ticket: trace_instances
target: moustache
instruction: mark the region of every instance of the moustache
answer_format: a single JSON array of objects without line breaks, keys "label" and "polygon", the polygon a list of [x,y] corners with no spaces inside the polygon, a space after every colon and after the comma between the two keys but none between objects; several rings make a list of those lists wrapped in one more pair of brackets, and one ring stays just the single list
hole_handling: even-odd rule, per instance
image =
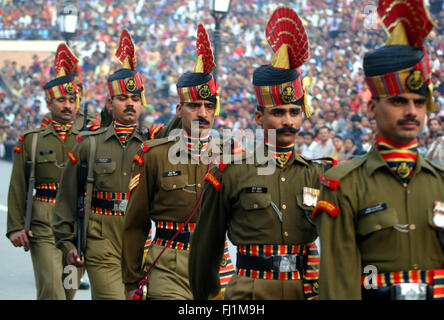
[{"label": "moustache", "polygon": [[294,133],[294,134],[298,133],[298,130],[296,128],[292,127],[285,126],[287,127],[283,127],[276,130],[276,134],[279,134],[287,132]]},{"label": "moustache", "polygon": [[210,123],[209,121],[203,118],[199,117],[198,119],[193,120],[193,122],[198,122],[199,124],[202,123],[206,125],[209,125]]},{"label": "moustache", "polygon": [[60,112],[64,113],[68,113],[72,114],[72,110],[68,109],[64,109]]},{"label": "moustache", "polygon": [[420,126],[420,122],[417,119],[413,118],[410,117],[410,118],[401,119],[397,121],[397,125],[402,125],[409,124],[407,123],[413,122],[418,126]]},{"label": "moustache", "polygon": [[128,107],[123,111],[126,113],[132,111],[130,112],[136,113],[136,110],[132,107]]}]

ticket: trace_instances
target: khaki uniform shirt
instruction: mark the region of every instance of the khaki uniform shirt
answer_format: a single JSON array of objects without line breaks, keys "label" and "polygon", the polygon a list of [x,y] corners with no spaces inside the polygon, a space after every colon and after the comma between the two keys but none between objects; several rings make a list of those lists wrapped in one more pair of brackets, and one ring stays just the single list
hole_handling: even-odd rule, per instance
[{"label": "khaki uniform shirt", "polygon": [[[144,161],[140,164],[136,164],[133,173],[133,179],[130,185],[131,192],[128,207],[125,215],[122,256],[123,280],[128,291],[137,288],[137,282],[143,278],[144,274],[141,264],[144,243],[151,228],[151,221],[160,221],[185,222],[190,216],[198,201],[203,189],[203,180],[210,166],[201,162],[197,163],[192,163],[186,146],[180,137],[169,142],[168,137],[147,142],[148,149],[137,152]],[[169,154],[171,147],[179,145],[185,152],[179,157],[183,160],[176,164],[170,163]],[[200,213],[198,210],[190,222],[194,223],[198,221]],[[208,150],[213,150],[216,146],[214,141],[210,140]]]},{"label": "khaki uniform shirt", "polygon": [[[310,214],[314,207],[305,205],[303,199],[303,188],[320,189],[320,176],[323,171],[323,165],[317,164],[305,159],[294,152],[284,168],[276,167],[274,173],[270,175],[258,175],[258,169],[266,167],[266,163],[262,163],[254,159],[254,164],[247,164],[247,158],[240,164],[232,164],[227,166],[223,172],[216,168],[211,171],[221,184],[221,189],[217,190],[209,183],[204,184],[206,192],[201,208],[202,214],[193,236],[189,267],[190,277],[190,283],[195,299],[207,299],[219,292],[218,270],[223,251],[226,231],[233,245],[260,244],[272,245],[276,244],[303,245],[314,241],[317,236],[315,227],[307,219],[306,214]],[[282,222],[272,206],[272,202],[278,207],[282,214]]]},{"label": "khaki uniform shirt", "polygon": [[[32,137],[34,133],[38,133],[38,140],[36,149],[35,176],[35,185],[44,184],[59,184],[62,174],[62,170],[68,158],[68,153],[76,143],[76,136],[80,133],[74,125],[68,133],[65,142],[61,141],[52,124],[49,126],[26,132],[20,140],[16,147],[10,185],[9,189],[8,198],[7,236],[14,232],[19,231],[24,229],[24,217],[26,212],[27,184],[25,169],[26,161],[31,160],[32,146]],[[39,218],[33,212],[33,218],[30,225],[37,223],[43,223],[49,226],[52,221],[35,221]]]},{"label": "khaki uniform shirt", "polygon": [[[93,133],[89,133],[82,135],[82,141],[74,147],[73,152],[75,160],[69,160],[63,173],[61,184],[57,197],[54,216],[52,225],[56,241],[56,246],[62,250],[65,254],[76,245],[78,182],[78,173],[81,162],[89,162],[90,149],[90,139],[96,138],[96,152],[94,164],[88,163],[89,166],[93,165],[94,181],[93,191],[97,191],[115,193],[129,193],[128,187],[130,179],[132,162],[135,154],[140,148],[141,144],[147,137],[142,135],[139,126],[129,138],[127,143],[126,148],[122,148],[121,144],[112,124],[107,127],[99,130]],[[86,248],[86,234],[90,212],[85,212],[82,241]]]},{"label": "khaki uniform shirt", "polygon": [[444,232],[444,228],[437,228],[432,221],[435,201],[444,201],[444,169],[425,160],[419,154],[414,172],[406,189],[401,182],[390,170],[387,164],[374,146],[365,156],[335,167],[326,172],[314,219],[317,226],[321,242],[320,299],[361,299],[361,276],[365,267],[371,265],[376,267],[379,273],[415,270],[426,270],[444,268],[444,252],[436,232]]}]

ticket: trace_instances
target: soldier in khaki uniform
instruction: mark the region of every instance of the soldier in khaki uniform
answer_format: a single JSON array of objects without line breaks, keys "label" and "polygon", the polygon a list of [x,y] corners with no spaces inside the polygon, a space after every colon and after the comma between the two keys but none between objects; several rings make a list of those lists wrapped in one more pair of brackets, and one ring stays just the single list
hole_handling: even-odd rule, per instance
[{"label": "soldier in khaki uniform", "polygon": [[[124,65],[107,79],[110,92],[110,97],[107,106],[114,119],[108,127],[102,128],[95,133],[83,135],[81,141],[70,154],[70,158],[63,173],[60,190],[57,197],[54,217],[52,225],[57,247],[61,249],[68,262],[77,266],[85,265],[91,283],[92,299],[126,299],[121,274],[121,260],[122,230],[125,211],[129,195],[128,187],[130,180],[132,159],[143,142],[149,137],[136,122],[145,104],[143,83],[140,73],[136,71],[135,49],[128,31],[124,30],[121,35],[119,47],[115,56]],[[79,168],[83,162],[87,162],[88,170],[88,180],[86,188],[85,214],[81,245],[84,256],[79,256],[77,245],[77,228],[76,211],[78,195]]]},{"label": "soldier in khaki uniform", "polygon": [[[261,156],[260,152],[247,153],[241,164],[221,164],[206,176],[205,193],[201,209],[202,213],[193,236],[189,264],[190,284],[195,299],[207,299],[217,294],[219,287],[217,276],[218,266],[223,252],[225,233],[237,248],[236,274],[232,277],[225,291],[225,299],[247,300],[254,299],[316,299],[317,263],[317,250],[314,242],[317,236],[315,227],[310,223],[309,216],[314,208],[320,185],[319,179],[324,166],[301,157],[294,150],[295,138],[302,121],[302,112],[309,117],[310,113],[305,97],[301,74],[296,70],[306,59],[298,60],[288,48],[305,48],[307,37],[303,30],[301,43],[283,42],[278,33],[286,30],[275,24],[279,16],[304,30],[299,17],[292,9],[282,8],[275,11],[268,24],[267,29],[274,29],[277,34],[267,34],[267,38],[278,44],[274,49],[276,53],[271,65],[263,65],[253,72],[253,82],[257,93],[258,109],[255,114],[256,123],[265,130],[264,140],[257,143],[262,145],[269,157]],[[276,143],[269,140],[270,131],[276,129]],[[306,56],[302,49],[294,55]]]},{"label": "soldier in khaki uniform", "polygon": [[[47,126],[26,132],[21,136],[18,145],[14,148],[15,154],[8,199],[8,216],[7,235],[13,244],[19,247],[24,246],[30,248],[36,281],[37,299],[70,299],[74,297],[75,289],[65,291],[62,278],[64,263],[61,251],[55,247],[53,234],[50,225],[54,209],[55,200],[64,165],[68,157],[68,153],[76,143],[76,136],[80,133],[78,128],[74,125],[75,111],[79,104],[79,92],[76,82],[71,73],[74,69],[77,60],[65,45],[59,45],[55,60],[55,68],[58,76],[43,86],[47,96],[47,101],[51,114],[51,121]],[[29,180],[26,178],[25,167],[27,161],[33,161],[35,166],[35,185],[36,192],[33,199],[29,231],[25,232],[26,225],[25,216]],[[35,157],[32,156],[33,144],[35,144]]]},{"label": "soldier in khaki uniform", "polygon": [[[375,145],[366,155],[329,170],[322,179],[322,189],[314,215],[321,242],[320,299],[444,299],[444,169],[424,159],[417,151],[417,135],[422,131],[427,111],[433,112],[434,108],[430,87],[430,72],[427,53],[422,46],[424,39],[433,27],[423,4],[412,3],[407,7],[401,3],[393,5],[381,0],[377,10],[390,35],[387,45],[364,55],[364,71],[373,95],[368,107],[370,117],[376,119],[378,134]],[[413,25],[425,26],[420,31],[413,29]],[[415,16],[415,23],[410,27],[411,18]]]},{"label": "soldier in khaki uniform", "polygon": [[[95,131],[100,127],[100,123],[99,114],[93,114],[89,111],[87,114],[87,122],[86,126],[87,130],[91,131]],[[74,125],[78,130],[82,130],[84,126],[84,116],[85,110],[82,108],[76,107],[76,116],[74,121]],[[72,75],[74,78],[79,89],[80,98],[83,98],[85,95],[85,89],[83,85],[81,77],[78,73],[73,73]],[[51,122],[51,113],[46,113],[42,118],[41,122],[41,126],[44,127],[48,126]]]},{"label": "soldier in khaki uniform", "polygon": [[[146,142],[134,158],[134,168],[130,185],[131,194],[125,217],[122,257],[123,278],[127,292],[127,298],[131,299],[138,290],[140,280],[144,279],[144,271],[140,263],[143,252],[143,246],[148,233],[151,229],[151,220],[156,224],[156,234],[147,256],[147,267],[149,268],[147,296],[151,299],[192,299],[188,278],[188,264],[190,236],[200,215],[198,208],[202,194],[203,180],[211,165],[212,150],[220,150],[218,142],[208,136],[209,130],[213,124],[215,115],[219,114],[219,95],[216,80],[210,73],[215,66],[206,33],[202,25],[199,25],[197,47],[209,50],[204,55],[198,50],[198,59],[194,71],[185,73],[178,79],[177,86],[180,102],[176,108],[178,117],[182,120],[182,130],[177,135]],[[227,252],[222,266],[219,259],[220,282],[223,282],[231,276],[233,268]],[[199,126],[198,132],[192,132],[192,122]],[[174,241],[170,241],[177,232],[181,232]],[[191,218],[190,223],[184,223]]]}]

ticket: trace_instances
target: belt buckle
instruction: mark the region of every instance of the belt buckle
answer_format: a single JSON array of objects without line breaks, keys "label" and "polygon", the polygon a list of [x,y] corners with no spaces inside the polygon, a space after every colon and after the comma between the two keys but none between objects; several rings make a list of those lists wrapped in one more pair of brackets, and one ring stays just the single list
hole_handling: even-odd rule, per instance
[{"label": "belt buckle", "polygon": [[116,211],[125,212],[128,202],[128,200],[114,200],[114,211]]},{"label": "belt buckle", "polygon": [[427,298],[427,284],[421,283],[403,283],[399,284],[393,285],[394,289],[394,300],[426,300]]},{"label": "belt buckle", "polygon": [[297,256],[299,255],[294,254],[290,254],[288,255],[283,255],[273,256],[273,271],[276,272],[289,272],[296,271],[297,269]]}]

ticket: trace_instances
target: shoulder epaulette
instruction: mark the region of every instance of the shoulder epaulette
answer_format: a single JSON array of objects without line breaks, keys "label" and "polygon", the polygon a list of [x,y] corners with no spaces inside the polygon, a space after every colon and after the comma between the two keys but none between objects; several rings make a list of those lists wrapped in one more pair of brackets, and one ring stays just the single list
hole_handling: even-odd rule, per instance
[{"label": "shoulder epaulette", "polygon": [[96,135],[105,132],[107,129],[107,127],[103,128],[98,128],[97,130],[93,131],[88,130],[86,131],[80,131],[77,136],[77,143],[81,143],[84,139],[85,138],[89,136]]},{"label": "shoulder epaulette", "polygon": [[95,135],[105,132],[108,128],[109,127],[103,127],[102,129],[102,127],[98,129],[93,131],[89,130],[84,131],[80,131],[79,134],[80,135],[82,136]]},{"label": "shoulder epaulette", "polygon": [[343,178],[352,171],[360,166],[364,162],[366,161],[366,157],[359,157],[348,161],[340,165],[335,166],[331,168],[323,174],[321,176],[321,184],[326,187],[333,190],[337,190],[339,186],[341,179]]},{"label": "shoulder epaulette", "polygon": [[440,171],[444,171],[444,167],[443,166],[429,160],[425,159],[424,159],[426,162],[434,168]]},{"label": "shoulder epaulette", "polygon": [[173,142],[176,140],[169,140],[169,137],[165,137],[163,138],[151,140],[148,140],[144,142],[149,149],[156,147],[160,145],[166,144],[169,142]]},{"label": "shoulder epaulette", "polygon": [[39,127],[37,128],[28,130],[22,133],[21,136],[25,137],[27,135],[33,133],[37,133],[46,129],[46,127]]}]

